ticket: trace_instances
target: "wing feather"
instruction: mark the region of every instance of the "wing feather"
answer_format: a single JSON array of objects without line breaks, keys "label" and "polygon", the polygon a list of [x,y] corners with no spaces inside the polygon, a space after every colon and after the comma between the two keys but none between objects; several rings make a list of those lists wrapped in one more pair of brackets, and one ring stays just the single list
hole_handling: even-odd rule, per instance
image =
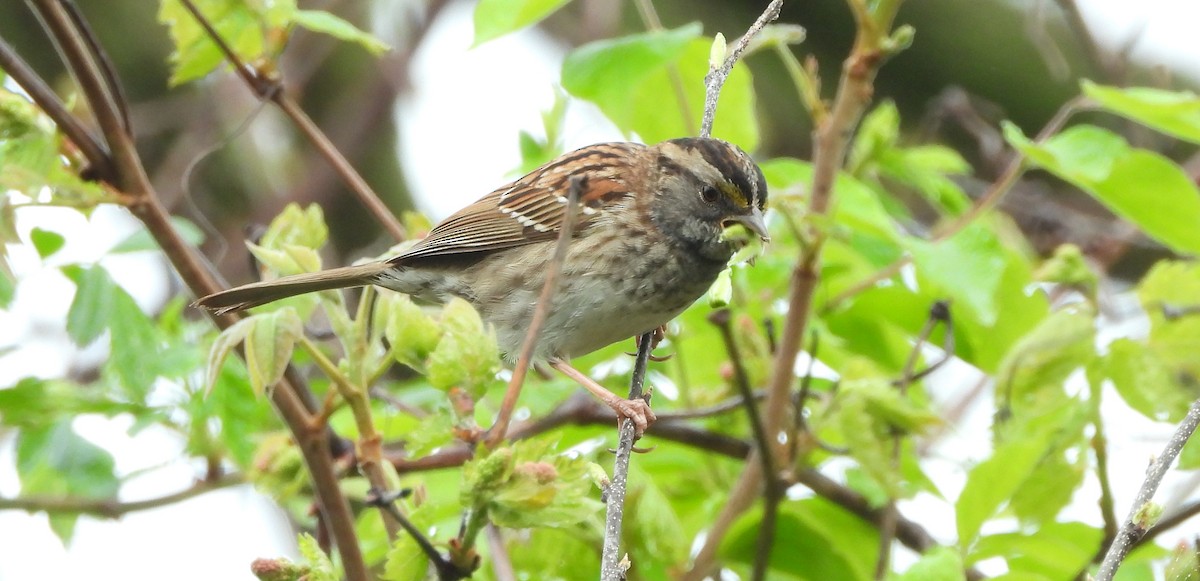
[{"label": "wing feather", "polygon": [[452,215],[432,229],[426,238],[389,262],[397,263],[420,258],[488,252],[556,239],[564,220],[570,176],[587,175],[587,180],[580,198],[581,211],[578,217],[578,232],[582,232],[610,204],[632,194],[629,178],[630,163],[646,146],[633,143],[605,143],[586,147],[563,155],[517,180],[494,191]]}]

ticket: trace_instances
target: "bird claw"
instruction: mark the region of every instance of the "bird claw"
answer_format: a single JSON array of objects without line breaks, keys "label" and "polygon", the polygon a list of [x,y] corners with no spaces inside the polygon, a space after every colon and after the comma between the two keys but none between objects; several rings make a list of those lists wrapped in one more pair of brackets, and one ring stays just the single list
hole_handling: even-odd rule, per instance
[{"label": "bird claw", "polygon": [[610,404],[618,418],[618,427],[621,419],[627,419],[633,422],[635,429],[635,440],[641,437],[646,429],[657,419],[648,402],[645,398],[637,398],[633,399],[617,399]]}]

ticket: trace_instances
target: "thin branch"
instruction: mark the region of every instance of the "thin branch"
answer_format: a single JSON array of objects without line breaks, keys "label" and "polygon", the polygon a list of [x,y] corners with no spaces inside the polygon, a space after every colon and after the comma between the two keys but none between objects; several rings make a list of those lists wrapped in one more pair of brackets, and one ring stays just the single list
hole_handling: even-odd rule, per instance
[{"label": "thin branch", "polygon": [[587,183],[586,176],[572,176],[569,180],[568,194],[564,216],[553,256],[547,264],[544,282],[515,366],[495,421],[485,437],[486,444],[490,447],[495,447],[506,436],[513,412],[530,365],[534,356],[541,331],[552,308],[554,296],[558,289],[558,279],[569,250],[575,224],[578,202]]},{"label": "thin branch", "polygon": [[[388,480],[380,464],[382,460],[382,437],[375,428],[365,387],[356,385],[310,340],[302,334],[299,340],[300,346],[306,351],[317,365],[332,381],[338,392],[351,409],[360,436],[356,456],[360,468],[373,489],[385,491],[389,489]],[[394,541],[397,535],[399,523],[390,516],[392,512],[381,507],[381,515],[389,540]],[[334,409],[328,405],[323,409]]]},{"label": "thin branch", "polygon": [[1200,423],[1200,400],[1196,400],[1189,409],[1187,415],[1177,428],[1160,455],[1152,460],[1147,471],[1147,475],[1131,507],[1129,514],[1105,556],[1096,576],[1096,581],[1111,581],[1124,558],[1136,543],[1145,533],[1151,524],[1145,516],[1151,507],[1151,501],[1164,476],[1177,456]]},{"label": "thin branch", "polygon": [[485,530],[491,557],[491,562],[494,575],[497,581],[518,581],[501,530],[490,522],[486,525]]},{"label": "thin branch", "polygon": [[751,579],[758,581],[765,579],[773,544],[779,503],[783,496],[783,489],[780,485],[774,459],[762,419],[757,408],[744,364],[734,336],[731,324],[731,315],[729,309],[718,309],[709,315],[709,320],[719,328],[727,352],[733,365],[735,384],[741,395],[751,426],[756,446],[757,457],[766,476],[765,483],[763,516],[760,524]]},{"label": "thin branch", "polygon": [[274,102],[335,170],[355,194],[359,201],[388,233],[398,241],[408,238],[403,226],[367,183],[319,128],[283,89],[281,80],[267,75],[243,62],[205,16],[201,13],[192,0],[179,0],[197,21],[231,64],[235,72],[258,97]]},{"label": "thin branch", "polygon": [[[625,581],[625,569],[622,565],[619,551],[622,527],[624,501],[627,488],[628,471],[636,434],[636,426],[630,418],[623,418],[618,425],[618,443],[611,482],[607,490],[606,519],[601,566],[601,581]],[[643,397],[643,382],[654,341],[652,331],[644,334],[640,337],[629,394],[631,400]]]},{"label": "thin branch", "polygon": [[[1100,548],[1095,557],[1094,561],[1099,562],[1117,537],[1119,526],[1115,506],[1108,466],[1108,455],[1107,440],[1104,429],[1103,422],[1098,419],[1093,424],[1095,432],[1091,440],[1091,445],[1096,456],[1096,472],[1101,492],[1098,502],[1104,524],[1104,535]],[[1155,525],[1156,529],[1161,522]]]},{"label": "thin branch", "polygon": [[[923,347],[939,323],[949,323],[950,319],[948,302],[938,301],[931,307],[929,315],[912,348],[903,368],[902,375],[895,385],[902,396],[906,396],[910,385],[916,380],[918,373],[915,369]],[[895,538],[897,522],[899,515],[895,499],[891,497],[883,508],[883,514],[880,523],[880,535],[879,556],[876,564],[875,579],[883,580],[889,573],[892,545]],[[894,433],[892,445],[891,469],[899,473],[900,468],[902,445],[902,434]],[[930,371],[949,359],[949,353],[941,361],[920,372],[922,376],[927,375]],[[952,330],[947,327],[946,332],[948,336],[952,334]]]},{"label": "thin branch", "polygon": [[111,182],[113,178],[110,155],[106,148],[88,128],[76,117],[69,112],[64,104],[49,86],[15,51],[7,42],[0,38],[0,66],[32,99],[35,104],[53,120],[56,125],[80,151],[90,166],[87,172],[105,181]]},{"label": "thin branch", "polygon": [[772,0],[765,10],[742,37],[734,44],[733,49],[729,51],[722,65],[711,69],[705,77],[706,92],[704,109],[700,132],[700,137],[707,137],[711,135],[719,94],[729,74],[753,38],[769,23],[777,19],[783,4],[783,0]]},{"label": "thin branch", "polygon": [[414,540],[422,551],[430,560],[438,574],[439,581],[456,581],[470,577],[472,572],[460,570],[453,562],[441,555],[425,535],[414,525],[404,515],[395,505],[395,501],[405,496],[411,492],[406,490],[392,493],[373,488],[369,492],[365,501],[367,505],[378,507],[382,510],[388,512]]},{"label": "thin branch", "polygon": [[82,514],[111,519],[117,519],[127,514],[175,504],[213,491],[246,483],[241,475],[224,475],[216,479],[199,481],[190,487],[174,493],[150,499],[123,502],[116,499],[87,499],[75,497],[54,497],[37,495],[25,496],[8,499],[0,498],[0,510],[23,510],[29,512],[45,512],[52,515],[61,514]]}]

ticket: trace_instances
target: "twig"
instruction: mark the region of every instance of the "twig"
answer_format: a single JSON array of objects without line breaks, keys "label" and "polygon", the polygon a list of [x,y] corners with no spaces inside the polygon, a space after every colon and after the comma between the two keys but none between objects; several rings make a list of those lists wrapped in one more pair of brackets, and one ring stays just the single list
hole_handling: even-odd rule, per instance
[{"label": "twig", "polygon": [[711,135],[719,94],[729,74],[753,38],[769,23],[777,19],[783,4],[783,0],[772,0],[765,10],[740,39],[735,44],[726,56],[725,60],[721,66],[711,69],[705,77],[706,92],[704,109],[700,132],[700,137],[707,137]]},{"label": "twig", "polygon": [[485,532],[490,550],[491,560],[494,575],[497,581],[518,581],[500,529],[492,523],[488,523],[485,528]]},{"label": "twig", "polygon": [[217,490],[246,483],[244,478],[238,475],[224,475],[216,479],[199,481],[190,487],[177,492],[159,497],[137,501],[122,502],[115,499],[87,499],[72,497],[24,496],[8,499],[0,498],[0,510],[23,510],[29,512],[45,512],[52,515],[61,514],[82,514],[111,519],[116,519],[130,513],[167,506]]},{"label": "twig", "polygon": [[393,493],[371,488],[365,501],[366,505],[378,507],[382,510],[389,513],[413,539],[422,551],[430,560],[438,574],[439,581],[456,581],[470,577],[472,571],[462,571],[452,562],[441,555],[429,540],[416,526],[411,523],[395,505],[396,500],[411,492],[406,490]]},{"label": "twig", "polygon": [[[930,313],[912,348],[903,368],[902,376],[895,384],[902,396],[906,396],[911,383],[917,379],[916,365],[923,347],[938,324],[945,322],[948,326],[950,319],[948,304],[944,301],[938,301],[930,308]],[[888,573],[893,542],[895,538],[897,522],[899,516],[895,499],[889,497],[887,504],[883,508],[883,514],[880,523],[880,544],[874,579],[883,580]],[[902,447],[902,434],[894,433],[892,445],[891,469],[899,472]],[[950,358],[948,352],[939,363],[933,365],[919,373],[923,376]],[[952,335],[952,329],[946,328],[946,336]]]},{"label": "twig", "polygon": [[[60,47],[66,65],[77,81],[97,120],[105,141],[112,151],[113,185],[128,197],[127,207],[145,226],[190,290],[199,297],[221,290],[213,275],[190,247],[176,232],[146,174],[130,133],[126,132],[119,110],[112,100],[119,93],[105,87],[105,78],[96,63],[99,58],[88,52],[102,50],[99,46],[88,46],[59,0],[36,0],[36,6],[50,35]],[[357,539],[353,516],[346,498],[341,492],[330,449],[332,438],[325,438],[325,432],[310,431],[310,412],[305,406],[301,385],[294,382],[290,374],[270,393],[273,402],[298,444],[311,477],[316,499],[329,524],[340,553],[347,578],[353,581],[366,581],[369,577]],[[238,320],[234,315],[210,316],[219,327],[226,328]]]},{"label": "twig", "polygon": [[328,138],[284,90],[280,79],[266,76],[260,71],[244,63],[206,17],[201,13],[192,0],[180,0],[231,64],[236,73],[259,98],[268,99],[275,103],[343,179],[363,205],[389,234],[398,241],[406,239],[407,234],[402,224]]},{"label": "twig", "polygon": [[0,67],[31,97],[35,104],[53,120],[55,124],[81,152],[90,166],[89,173],[102,180],[111,182],[113,178],[110,154],[89,129],[67,110],[65,105],[54,92],[20,57],[8,43],[0,37]]},{"label": "twig", "polygon": [[1153,496],[1170,466],[1200,423],[1200,400],[1196,400],[1189,409],[1187,415],[1177,428],[1160,455],[1152,460],[1147,471],[1147,475],[1131,507],[1129,514],[1105,556],[1096,577],[1096,581],[1111,581],[1115,575],[1120,564],[1133,546],[1146,531],[1149,525],[1142,516],[1149,507]]},{"label": "twig", "polygon": [[569,250],[576,219],[578,201],[587,185],[586,176],[572,176],[569,180],[566,208],[553,256],[546,266],[545,279],[515,366],[495,421],[485,437],[486,444],[490,447],[495,447],[505,436],[522,387],[537,346],[541,331],[552,307],[553,299],[558,287],[558,279]]},{"label": "twig", "polygon": [[[627,485],[629,465],[635,439],[636,426],[630,418],[625,418],[620,421],[618,431],[619,435],[612,477],[607,493],[605,532],[602,551],[601,572],[601,581],[625,581],[625,571],[620,562],[620,543],[622,527],[624,501]],[[653,345],[653,332],[647,332],[640,337],[629,393],[629,400],[643,397],[643,381]]]},{"label": "twig", "polygon": [[708,319],[720,329],[723,342],[733,365],[735,384],[741,394],[751,426],[756,446],[757,458],[761,464],[765,478],[763,515],[756,542],[756,550],[751,579],[758,581],[765,579],[773,544],[779,503],[783,495],[769,441],[760,415],[757,408],[744,364],[733,334],[730,310],[720,308],[709,315]]},{"label": "twig", "polygon": [[1151,541],[1158,536],[1190,519],[1200,513],[1200,501],[1194,501],[1176,510],[1171,514],[1163,517],[1141,536],[1134,544],[1133,548],[1136,548]]},{"label": "twig", "polygon": [[[343,399],[351,409],[360,436],[356,456],[360,468],[370,484],[374,489],[386,492],[389,488],[387,477],[381,467],[382,455],[382,437],[375,428],[365,387],[353,384],[347,376],[308,338],[302,335],[298,343],[310,356],[317,365],[330,379]],[[394,541],[397,535],[399,522],[390,517],[391,511],[381,509],[381,515],[389,540]],[[324,409],[333,409],[330,405]]]},{"label": "twig", "polygon": [[[1108,457],[1107,440],[1102,421],[1095,421],[1093,424],[1095,432],[1091,440],[1091,445],[1096,456],[1096,472],[1101,492],[1098,503],[1100,508],[1104,524],[1104,537],[1094,560],[1098,562],[1102,559],[1117,536],[1119,527],[1108,467]],[[1156,529],[1161,522],[1156,524]]]}]

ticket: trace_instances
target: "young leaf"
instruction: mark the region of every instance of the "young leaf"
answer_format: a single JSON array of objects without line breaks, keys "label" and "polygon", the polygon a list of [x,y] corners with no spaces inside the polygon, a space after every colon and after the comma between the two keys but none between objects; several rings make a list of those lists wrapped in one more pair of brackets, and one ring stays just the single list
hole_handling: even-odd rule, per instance
[{"label": "young leaf", "polygon": [[1031,162],[1087,192],[1115,213],[1139,226],[1145,233],[1175,251],[1188,254],[1200,254],[1200,192],[1196,185],[1183,169],[1162,155],[1150,151],[1133,148],[1120,136],[1095,126],[1083,125],[1070,128],[1039,145],[1030,141],[1012,124],[1005,124],[1004,133],[1009,143],[1025,154]]},{"label": "young leaf", "polygon": [[1099,85],[1085,79],[1081,84],[1083,94],[1111,112],[1175,137],[1195,143],[1200,143],[1200,97],[1189,91],[1178,92],[1152,88],[1138,87],[1123,88]]},{"label": "young leaf", "polygon": [[903,574],[890,578],[894,581],[965,581],[964,569],[961,557],[952,549],[948,547],[937,547],[923,555],[920,559],[906,570]]},{"label": "young leaf", "polygon": [[301,533],[298,538],[298,544],[300,552],[309,568],[309,573],[304,577],[308,581],[338,581],[340,577],[328,555],[323,551],[317,541],[307,533]]},{"label": "young leaf", "polygon": [[373,55],[378,55],[390,50],[390,46],[371,34],[360,29],[349,22],[329,12],[318,10],[297,10],[293,15],[293,22],[297,25],[312,31],[326,34],[344,41],[355,43],[361,46]]},{"label": "young leaf", "polygon": [[[564,61],[562,72],[562,86],[574,96],[593,102],[624,132],[639,135],[642,140],[652,143],[693,133],[703,109],[705,87],[700,83],[685,83],[683,87],[676,87],[668,68],[673,64],[684,79],[702,79],[707,73],[711,43],[700,35],[700,24],[691,24],[676,29],[639,34],[587,44],[570,53]],[[748,69],[740,62],[732,71],[721,93],[713,135],[737,144],[748,150],[754,150],[759,140],[757,119],[754,113],[755,96]],[[681,92],[685,102],[681,104],[677,95]]]},{"label": "young leaf", "polygon": [[570,0],[479,0],[474,13],[475,39],[472,47],[477,47],[487,42],[539,22],[566,4]]},{"label": "young leaf", "polygon": [[245,338],[245,354],[251,385],[257,392],[261,393],[281,379],[291,358],[295,343],[303,332],[303,325],[295,310],[290,308],[284,308],[279,310],[250,317],[254,322]]},{"label": "young leaf", "polygon": [[31,241],[38,253],[40,257],[44,259],[52,255],[62,248],[65,242],[65,238],[59,233],[35,227],[31,230],[30,235]]},{"label": "young leaf", "polygon": [[108,328],[114,309],[114,297],[118,288],[101,266],[91,266],[83,268],[63,270],[76,282],[77,287],[75,296],[68,311],[66,328],[69,336],[75,344],[82,347],[92,343]]}]

